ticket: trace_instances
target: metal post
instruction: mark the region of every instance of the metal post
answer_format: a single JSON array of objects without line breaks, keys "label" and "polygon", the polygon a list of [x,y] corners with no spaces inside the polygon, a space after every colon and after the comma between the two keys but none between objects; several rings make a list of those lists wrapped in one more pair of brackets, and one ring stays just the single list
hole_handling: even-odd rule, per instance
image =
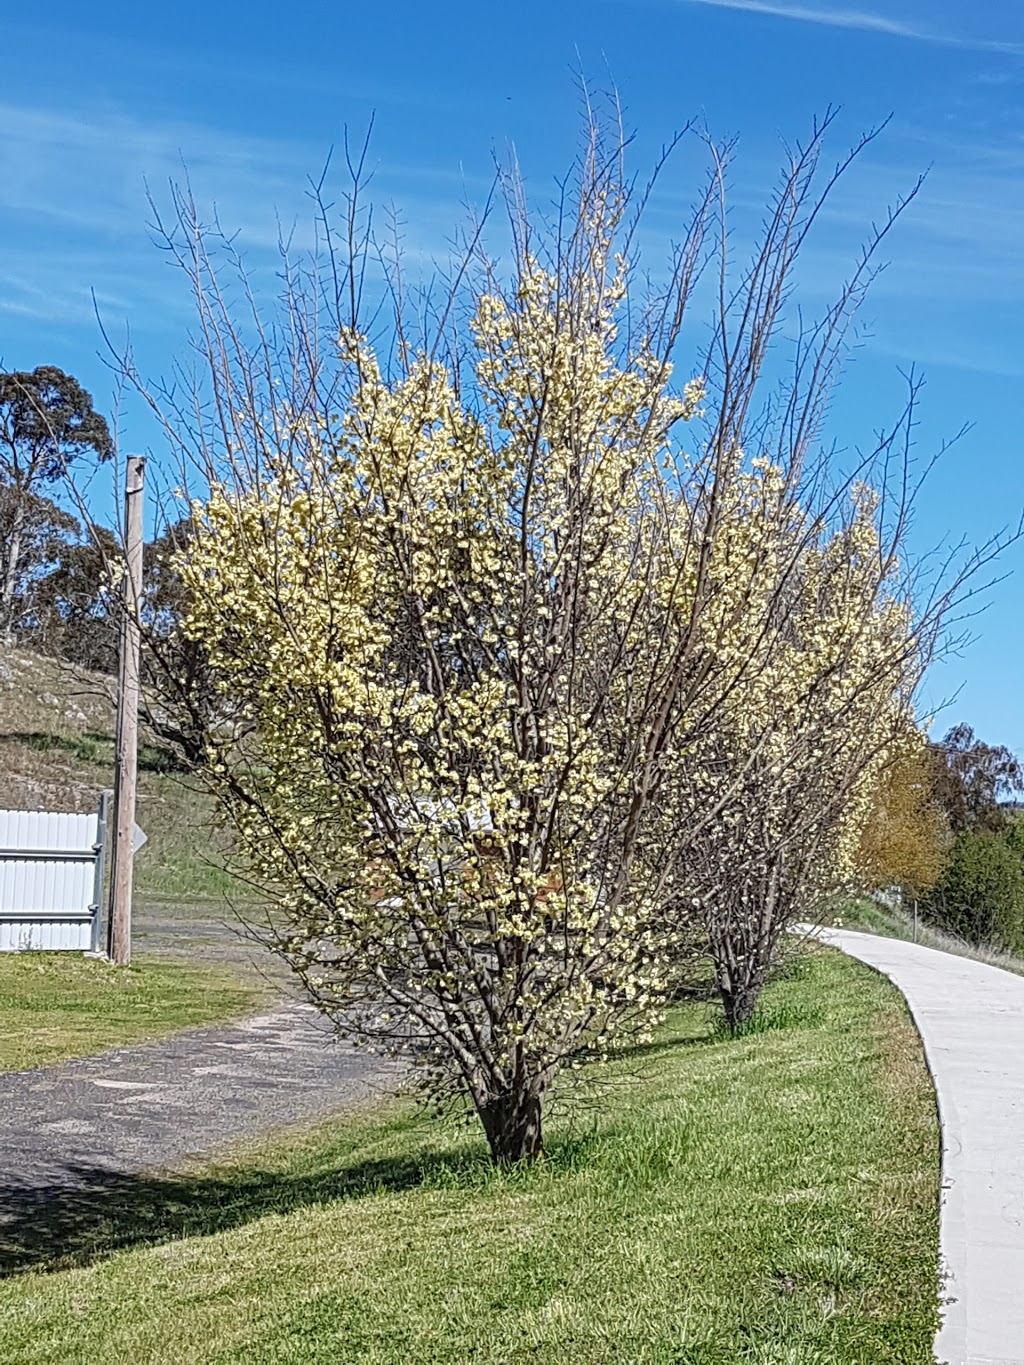
[{"label": "metal post", "polygon": [[140,603],[142,591],[143,550],[143,499],[145,459],[132,455],[127,461],[125,492],[125,568],[123,591],[118,699],[117,744],[114,796],[114,832],[109,925],[109,955],[114,965],[129,965],[131,954],[131,919],[134,851],[133,846],[137,781],[138,703],[140,683]]},{"label": "metal post", "polygon": [[913,941],[916,945],[918,937],[918,903],[916,898],[913,899]]},{"label": "metal post", "polygon": [[109,792],[105,791],[99,796],[96,839],[94,846],[95,855],[93,896],[91,908],[93,915],[91,939],[91,953],[100,954],[102,912],[108,826]]}]

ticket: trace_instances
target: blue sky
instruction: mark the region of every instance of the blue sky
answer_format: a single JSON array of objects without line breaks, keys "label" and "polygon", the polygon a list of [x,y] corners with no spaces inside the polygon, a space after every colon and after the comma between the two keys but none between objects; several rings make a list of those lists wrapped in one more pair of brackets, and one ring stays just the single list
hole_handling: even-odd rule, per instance
[{"label": "blue sky", "polygon": [[[462,217],[462,202],[486,194],[494,154],[514,145],[532,190],[540,196],[571,158],[579,121],[574,71],[617,86],[636,137],[634,166],[644,168],[671,130],[698,116],[720,137],[739,137],[732,182],[740,215],[754,213],[770,185],[785,139],[797,139],[829,104],[841,106],[835,150],[891,113],[892,122],[841,188],[802,267],[802,297],[811,307],[828,299],[872,220],[925,169],[927,184],[887,245],[888,265],[861,318],[868,331],[834,411],[834,435],[843,444],[863,442],[897,413],[904,392],[900,372],[915,364],[926,378],[917,437],[925,454],[969,421],[972,429],[944,460],[923,499],[914,536],[922,547],[944,539],[982,539],[1018,517],[1024,501],[1020,397],[1024,375],[1024,8],[1003,0],[850,0],[570,0],[518,3],[272,5],[185,1],[169,9],[98,0],[87,6],[50,0],[43,25],[0,23],[0,359],[7,369],[54,362],[76,374],[108,411],[115,386],[102,360],[92,295],[113,332],[130,331],[142,369],[158,376],[183,352],[190,318],[187,295],[150,237],[146,184],[160,202],[185,165],[199,197],[212,202],[255,263],[271,260],[281,223],[305,231],[307,185],[347,126],[360,131],[374,115],[374,195],[402,209],[410,250],[428,261]],[[1011,578],[994,589],[968,648],[933,672],[929,699],[955,698],[937,725],[967,719],[981,734],[1024,752],[1024,710],[1018,705],[1024,650],[1019,609],[1024,552],[1017,546],[1002,561]],[[667,233],[690,188],[682,161],[652,220]],[[146,447],[152,431],[128,408],[121,437],[125,448]]]}]

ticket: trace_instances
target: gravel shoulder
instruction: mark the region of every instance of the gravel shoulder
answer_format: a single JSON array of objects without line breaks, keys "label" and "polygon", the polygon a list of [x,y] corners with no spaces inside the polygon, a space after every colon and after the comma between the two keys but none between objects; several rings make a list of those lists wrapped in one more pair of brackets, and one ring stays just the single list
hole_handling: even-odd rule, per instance
[{"label": "gravel shoulder", "polygon": [[53,1067],[0,1075],[0,1271],[16,1268],[26,1240],[45,1236],[48,1223],[70,1200],[97,1202],[122,1179],[281,1127],[362,1105],[397,1088],[401,1074],[398,1064],[362,1053],[337,1040],[311,1006],[289,1000],[273,1011],[229,1026],[196,1030],[162,1042],[118,1049]]}]

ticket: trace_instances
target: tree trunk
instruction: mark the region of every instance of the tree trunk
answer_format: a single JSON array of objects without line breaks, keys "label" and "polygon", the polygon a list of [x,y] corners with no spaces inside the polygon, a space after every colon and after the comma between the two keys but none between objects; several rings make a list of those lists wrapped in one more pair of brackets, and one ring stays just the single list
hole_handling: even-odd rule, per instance
[{"label": "tree trunk", "polygon": [[19,562],[21,557],[21,538],[23,515],[19,507],[16,511],[12,523],[10,537],[7,547],[2,586],[0,590],[0,634],[6,642],[10,642],[13,632],[14,600]]},{"label": "tree trunk", "polygon": [[767,872],[756,909],[729,907],[730,911],[711,929],[709,948],[716,970],[716,979],[729,1030],[735,1031],[751,1019],[773,964],[778,936],[785,922],[780,915],[779,889],[781,868],[776,860]]},{"label": "tree trunk", "polygon": [[532,1162],[542,1155],[542,1086],[536,1079],[492,1098],[478,1110],[489,1143],[492,1159],[495,1164],[510,1165],[523,1161]]},{"label": "tree trunk", "polygon": [[732,1031],[736,1031],[752,1017],[760,995],[763,982],[751,979],[742,980],[735,985],[724,986],[720,985],[720,994],[728,1027]]},{"label": "tree trunk", "polygon": [[768,976],[772,959],[771,951],[764,945],[759,945],[737,952],[734,945],[712,943],[711,953],[716,965],[716,980],[728,1027],[734,1031],[750,1020],[753,1014]]}]

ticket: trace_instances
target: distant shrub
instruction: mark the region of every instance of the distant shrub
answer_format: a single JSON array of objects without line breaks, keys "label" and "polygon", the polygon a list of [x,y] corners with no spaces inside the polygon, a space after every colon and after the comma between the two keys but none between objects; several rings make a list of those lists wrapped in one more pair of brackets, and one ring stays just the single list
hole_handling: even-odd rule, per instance
[{"label": "distant shrub", "polygon": [[992,944],[1013,952],[1024,951],[1024,865],[1015,840],[1005,833],[985,830],[966,830],[956,836],[945,871],[923,905],[927,917],[942,927],[975,944]]}]

